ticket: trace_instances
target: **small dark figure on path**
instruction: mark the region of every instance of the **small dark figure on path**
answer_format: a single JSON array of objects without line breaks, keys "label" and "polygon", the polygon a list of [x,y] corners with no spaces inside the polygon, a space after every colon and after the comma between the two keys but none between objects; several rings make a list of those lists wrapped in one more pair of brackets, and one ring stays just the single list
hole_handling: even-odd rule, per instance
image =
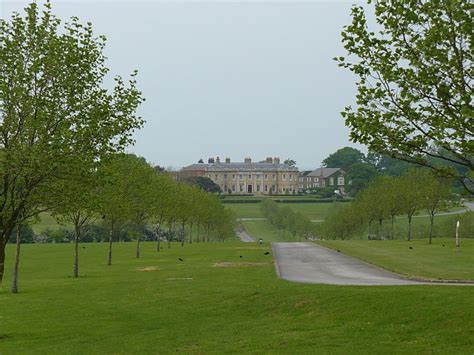
[{"label": "small dark figure on path", "polygon": [[267,252],[264,253],[264,255],[269,255],[271,253],[267,251]]},{"label": "small dark figure on path", "polygon": [[263,245],[263,239],[261,238],[258,240],[259,244],[259,245]]}]

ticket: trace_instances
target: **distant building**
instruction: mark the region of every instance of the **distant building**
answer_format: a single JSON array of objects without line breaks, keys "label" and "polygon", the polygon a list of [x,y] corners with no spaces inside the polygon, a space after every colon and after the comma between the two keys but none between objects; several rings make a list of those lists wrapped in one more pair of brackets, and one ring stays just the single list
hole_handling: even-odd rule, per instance
[{"label": "distant building", "polygon": [[175,174],[175,180],[180,181],[183,177],[190,176],[205,176],[209,178],[217,184],[225,194],[267,195],[274,194],[296,194],[298,191],[298,169],[282,163],[278,157],[273,158],[269,157],[265,161],[259,162],[252,162],[251,158],[245,158],[243,162],[231,162],[230,158],[226,158],[222,163],[218,157],[216,158],[210,158],[207,163],[198,163],[187,166]]},{"label": "distant building", "polygon": [[322,167],[312,171],[304,171],[299,173],[298,180],[298,191],[304,191],[311,188],[330,187],[334,187],[335,190],[338,189],[342,192],[344,192],[345,182],[345,177],[346,173],[343,169],[339,168],[328,168]]}]

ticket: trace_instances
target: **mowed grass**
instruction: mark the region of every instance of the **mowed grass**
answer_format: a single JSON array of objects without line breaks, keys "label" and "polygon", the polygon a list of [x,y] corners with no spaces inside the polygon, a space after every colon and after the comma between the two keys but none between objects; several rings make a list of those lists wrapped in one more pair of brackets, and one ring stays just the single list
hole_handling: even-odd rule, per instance
[{"label": "mowed grass", "polygon": [[[330,212],[338,203],[279,203],[278,206],[283,207],[289,207],[296,211],[301,213],[311,219],[321,220],[325,218]],[[226,208],[233,210],[237,218],[262,218],[263,216],[261,212],[260,203],[231,203],[229,204],[225,204]]]},{"label": "mowed grass", "polygon": [[299,241],[299,239],[295,240],[292,235],[288,231],[284,231],[275,227],[265,220],[261,220],[257,221],[240,221],[248,233],[256,240],[262,238],[264,242],[276,242]]},{"label": "mowed grass", "polygon": [[[472,353],[474,346],[474,298],[470,287],[448,286],[413,286],[357,287],[299,284],[281,280],[276,277],[271,257],[263,255],[268,248],[250,244],[228,242],[210,244],[176,245],[157,254],[153,243],[143,243],[143,258],[134,258],[134,244],[118,242],[114,247],[114,265],[105,266],[107,244],[87,244],[81,251],[81,279],[70,278],[72,263],[72,244],[24,245],[21,267],[21,294],[10,295],[4,286],[0,293],[0,350],[1,354],[20,353],[63,354],[190,353],[400,353]],[[13,249],[9,246],[7,268],[11,267]],[[256,264],[252,266],[238,266],[243,261]],[[4,279],[8,285],[10,278],[9,271]]]},{"label": "mowed grass", "polygon": [[405,240],[376,241],[358,240],[336,240],[318,241],[319,244],[338,250],[384,268],[407,276],[411,278],[444,279],[474,280],[474,239],[463,239],[458,249],[453,238],[434,238],[430,246],[425,239],[417,239],[409,242]]}]

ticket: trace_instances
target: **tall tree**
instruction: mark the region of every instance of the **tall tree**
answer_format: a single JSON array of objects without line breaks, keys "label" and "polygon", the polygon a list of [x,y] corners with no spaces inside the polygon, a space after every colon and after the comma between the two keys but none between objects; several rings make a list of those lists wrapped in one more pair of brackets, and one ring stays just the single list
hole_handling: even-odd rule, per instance
[{"label": "tall tree", "polygon": [[364,162],[360,162],[352,165],[346,176],[346,180],[348,183],[347,189],[349,193],[353,196],[357,195],[357,193],[366,187],[372,180],[376,178],[379,174],[377,170],[374,165]]},{"label": "tall tree", "polygon": [[21,213],[29,205],[32,209],[42,207],[33,202],[33,196],[39,189],[47,190],[57,179],[66,179],[76,166],[93,166],[104,156],[112,152],[120,151],[128,144],[133,142],[131,135],[134,130],[142,126],[143,120],[134,114],[143,98],[137,89],[134,72],[127,85],[120,77],[116,78],[114,87],[111,92],[103,88],[102,83],[107,70],[103,53],[106,38],[94,36],[90,23],[82,25],[76,17],[61,27],[61,21],[52,14],[50,2],[41,11],[35,2],[25,7],[25,16],[14,13],[10,21],[0,20],[0,226],[0,283],[3,278],[5,257],[5,244],[15,226],[29,215]]},{"label": "tall tree", "polygon": [[[470,191],[474,189],[469,172],[474,169],[474,136],[472,90],[473,82],[472,19],[473,5],[471,0],[448,0],[444,1],[411,0],[407,1],[374,1],[378,31],[371,31],[368,26],[363,6],[352,6],[352,23],[343,29],[342,41],[349,55],[347,59],[343,57],[335,58],[341,66],[350,70],[358,77],[357,90],[357,109],[347,106],[342,114],[351,131],[350,136],[352,141],[367,145],[373,151],[388,154],[395,158],[429,167],[445,177],[456,178]],[[447,162],[468,168],[464,171],[438,163]]]},{"label": "tall tree", "polygon": [[412,234],[412,218],[423,206],[424,201],[423,190],[424,186],[423,184],[424,172],[418,168],[416,169],[412,169],[407,173],[399,177],[399,185],[401,188],[399,193],[401,204],[401,211],[407,216],[408,222],[407,240],[410,241]]},{"label": "tall tree", "polygon": [[59,180],[54,185],[54,195],[49,197],[47,203],[51,205],[51,209],[59,223],[64,223],[71,224],[74,229],[74,248],[73,277],[79,277],[79,245],[84,228],[94,220],[98,212],[98,205],[97,194],[99,190],[97,187],[98,177],[95,171],[84,171],[80,169],[66,180]]},{"label": "tall tree", "polygon": [[435,215],[439,212],[448,208],[448,201],[450,197],[451,193],[451,182],[438,179],[432,174],[427,170],[424,175],[422,180],[423,188],[423,206],[429,214],[430,220],[429,240],[429,244],[432,243],[434,220]]},{"label": "tall tree", "polygon": [[331,154],[325,159],[323,161],[323,165],[326,167],[341,168],[347,172],[354,164],[364,162],[365,158],[365,155],[357,149],[350,147],[344,147]]}]

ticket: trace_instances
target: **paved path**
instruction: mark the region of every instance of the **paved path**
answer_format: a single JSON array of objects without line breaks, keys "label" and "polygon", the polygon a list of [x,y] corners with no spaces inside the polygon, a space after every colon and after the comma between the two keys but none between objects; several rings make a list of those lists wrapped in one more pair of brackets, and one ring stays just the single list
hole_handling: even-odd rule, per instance
[{"label": "paved path", "polygon": [[415,285],[424,283],[404,279],[400,276],[370,265],[357,259],[317,245],[313,243],[272,243],[276,270],[280,277],[286,280],[307,283],[311,283],[341,285]]},{"label": "paved path", "polygon": [[241,231],[236,230],[236,233],[239,239],[243,242],[255,242],[255,241],[245,230]]}]

